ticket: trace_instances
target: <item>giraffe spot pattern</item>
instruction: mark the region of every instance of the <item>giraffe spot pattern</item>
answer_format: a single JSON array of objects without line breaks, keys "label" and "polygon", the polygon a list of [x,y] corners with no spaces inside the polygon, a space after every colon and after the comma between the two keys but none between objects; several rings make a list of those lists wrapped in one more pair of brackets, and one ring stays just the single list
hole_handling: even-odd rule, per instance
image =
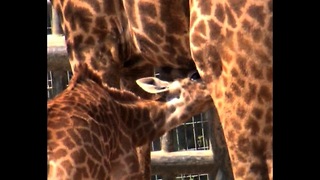
[{"label": "giraffe spot pattern", "polygon": [[[272,49],[272,39],[270,37],[266,36],[264,40],[264,45],[269,48],[270,52]],[[264,59],[266,59],[265,57]]]},{"label": "giraffe spot pattern", "polygon": [[[100,137],[96,135],[93,133],[92,134],[92,138],[93,146],[100,155],[102,156],[103,152],[100,151],[104,149],[103,147],[103,144],[101,142]],[[97,132],[95,131],[94,131],[92,132]]]},{"label": "giraffe spot pattern", "polygon": [[224,9],[222,4],[218,3],[216,6],[215,14],[214,15],[220,22],[224,22],[225,18],[225,14]]},{"label": "giraffe spot pattern", "polygon": [[132,162],[130,163],[131,165],[131,166],[130,170],[135,172],[139,172],[139,166],[136,165],[136,163],[132,163],[133,162],[137,161],[136,160],[136,158],[132,155],[133,156],[129,156],[124,159],[125,162]]},{"label": "giraffe spot pattern", "polygon": [[68,154],[66,150],[64,149],[60,149],[62,148],[55,150],[55,154],[57,158],[62,158],[66,156]]},{"label": "giraffe spot pattern", "polygon": [[[69,161],[71,160],[64,160],[61,164],[66,172],[66,173],[70,175],[70,173],[71,175],[73,170],[74,172],[74,168],[73,164]],[[56,174],[64,174],[63,170],[61,169],[60,168],[58,169],[62,171],[59,173]]]},{"label": "giraffe spot pattern", "polygon": [[269,64],[270,61],[271,63],[271,60],[267,54],[265,54],[267,53],[261,50],[256,50],[255,53],[259,60],[261,60],[262,65],[263,64],[266,63],[264,64]]},{"label": "giraffe spot pattern", "polygon": [[93,8],[94,12],[99,13],[101,10],[100,5],[98,1],[86,0],[82,0],[87,3],[86,4],[86,5],[91,6]]},{"label": "giraffe spot pattern", "polygon": [[252,25],[248,20],[244,19],[241,24],[242,30],[243,30],[248,33],[251,33],[252,29]]},{"label": "giraffe spot pattern", "polygon": [[217,89],[215,92],[215,98],[218,99],[222,97],[223,95],[223,93],[221,89]]},{"label": "giraffe spot pattern", "polygon": [[98,16],[100,17],[96,17],[95,21],[95,25],[94,27],[98,29],[105,30],[109,27],[108,26],[107,21],[106,21],[104,16]]},{"label": "giraffe spot pattern", "polygon": [[233,68],[231,71],[231,75],[234,77],[238,77],[239,73],[238,73],[237,69]]},{"label": "giraffe spot pattern", "polygon": [[86,145],[88,144],[84,145],[85,149],[88,155],[89,153],[91,157],[95,160],[99,162],[101,160],[101,156],[99,154],[92,145]]},{"label": "giraffe spot pattern", "polygon": [[78,150],[77,150],[71,153],[70,155],[74,162],[74,163],[78,164],[81,164],[86,162],[86,154],[84,150],[82,149]]},{"label": "giraffe spot pattern", "polygon": [[60,144],[59,144],[55,142],[48,142],[48,150],[52,151],[56,151],[56,149],[58,149]]},{"label": "giraffe spot pattern", "polygon": [[219,77],[221,75],[222,71],[222,64],[220,55],[216,47],[211,45],[209,45],[204,49],[205,53],[205,57],[203,57],[207,60],[203,60],[203,62],[207,62],[207,67],[209,67],[209,69],[213,71],[212,73],[217,77]]},{"label": "giraffe spot pattern", "polygon": [[264,26],[265,22],[265,20],[266,14],[262,11],[264,10],[263,6],[260,6],[252,5],[248,8],[248,12],[247,13],[253,18],[258,21],[261,26]]},{"label": "giraffe spot pattern", "polygon": [[75,143],[73,142],[72,141],[69,137],[65,137],[64,141],[63,139],[62,141],[63,145],[69,149],[70,150],[71,150],[75,147]]},{"label": "giraffe spot pattern", "polygon": [[89,10],[81,7],[75,8],[72,7],[76,5],[69,1],[68,1],[65,7],[64,14],[66,21],[70,23],[70,26],[72,31],[76,31],[77,30],[77,26],[79,26],[79,28],[83,30],[87,33],[89,32],[90,26],[92,22],[92,15]]},{"label": "giraffe spot pattern", "polygon": [[209,36],[211,41],[214,40],[218,40],[216,39],[221,38],[222,34],[221,36],[221,26],[217,24],[217,23],[212,20],[209,20],[208,22],[208,26],[210,31]]},{"label": "giraffe spot pattern", "polygon": [[252,32],[252,37],[255,42],[259,42],[262,38],[263,34],[262,36],[262,32],[261,29],[254,29]]},{"label": "giraffe spot pattern", "polygon": [[[97,176],[97,177],[105,177],[106,175],[105,171],[103,166],[100,166]],[[106,178],[102,178],[104,179]]]},{"label": "giraffe spot pattern", "polygon": [[194,29],[194,31],[198,33],[204,35],[202,36],[206,36],[206,26],[204,20],[200,20],[196,25]]},{"label": "giraffe spot pattern", "polygon": [[[49,139],[54,138],[52,133],[53,132],[49,131],[48,130],[47,134],[48,139],[51,138]],[[59,138],[57,137],[57,139],[61,139]]]},{"label": "giraffe spot pattern", "polygon": [[235,173],[236,176],[241,177],[243,176],[245,172],[245,168],[244,167],[241,167],[237,168],[237,169]]},{"label": "giraffe spot pattern", "polygon": [[97,27],[93,27],[92,30],[92,34],[97,38],[98,42],[102,42],[106,41],[107,37],[107,31],[105,29],[101,29]]},{"label": "giraffe spot pattern", "polygon": [[263,132],[265,135],[271,135],[273,131],[273,127],[270,125],[266,125],[268,126],[264,127]]},{"label": "giraffe spot pattern", "polygon": [[95,40],[94,40],[93,36],[88,36],[84,42],[84,44],[88,45],[89,46],[93,46],[95,44]]},{"label": "giraffe spot pattern", "polygon": [[257,119],[258,120],[260,120],[261,119],[263,114],[263,110],[259,108],[255,108],[257,107],[253,108],[252,113]]},{"label": "giraffe spot pattern", "polygon": [[231,121],[234,128],[236,130],[240,131],[241,129],[241,127],[240,123],[238,123],[234,118],[233,120],[229,120]]},{"label": "giraffe spot pattern", "polygon": [[[54,129],[59,129],[64,128],[64,127],[69,125],[69,121],[50,121],[48,126],[49,126]],[[62,115],[64,114],[62,113],[57,113],[57,116]]]},{"label": "giraffe spot pattern", "polygon": [[114,15],[116,14],[115,7],[114,9],[115,5],[113,0],[104,0],[103,2],[102,0],[103,6],[103,11],[108,15]]},{"label": "giraffe spot pattern", "polygon": [[255,63],[250,63],[249,67],[251,71],[251,74],[255,77],[253,78],[259,79],[263,79],[263,71],[260,66],[259,68],[258,65]]},{"label": "giraffe spot pattern", "polygon": [[225,92],[225,96],[228,102],[233,102],[234,100],[233,94],[230,92]]},{"label": "giraffe spot pattern", "polygon": [[251,135],[255,136],[256,135],[259,133],[260,127],[259,129],[259,125],[256,120],[257,119],[252,118],[254,117],[248,117],[250,118],[246,121],[245,126],[245,128],[251,132]]},{"label": "giraffe spot pattern", "polygon": [[194,23],[198,16],[196,12],[197,11],[193,11],[191,12],[190,23],[192,25]]},{"label": "giraffe spot pattern", "polygon": [[192,38],[191,39],[193,45],[199,47],[204,44],[205,44],[206,40],[207,41],[200,33],[196,32],[192,34]]},{"label": "giraffe spot pattern", "polygon": [[249,83],[249,92],[245,93],[244,99],[247,104],[249,105],[252,100],[255,99],[257,91],[257,86],[255,84]]},{"label": "giraffe spot pattern", "polygon": [[130,22],[133,27],[138,28],[137,18],[138,19],[137,17],[136,17],[138,13],[136,13],[136,9],[134,7],[134,0],[127,0],[123,2],[125,3],[124,4],[126,8],[126,13],[128,14],[127,17],[128,18]]},{"label": "giraffe spot pattern", "polygon": [[273,119],[272,116],[273,118],[273,113],[272,115],[273,111],[272,108],[269,108],[267,111],[266,116],[265,114],[265,119],[267,124],[271,124]]},{"label": "giraffe spot pattern", "polygon": [[78,129],[74,129],[76,130],[78,134],[81,134],[81,137],[84,144],[89,143],[91,142],[90,131],[86,129],[83,128],[79,129],[81,128],[76,128]]},{"label": "giraffe spot pattern", "polygon": [[250,167],[250,171],[256,174],[258,174],[262,177],[268,177],[268,170],[266,164],[258,163],[253,163]]},{"label": "giraffe spot pattern", "polygon": [[[82,140],[78,134],[76,134],[76,132],[72,129],[68,129],[67,132],[69,136],[72,140],[74,142],[77,144],[82,145]],[[63,135],[65,136],[67,134],[64,133]]]},{"label": "giraffe spot pattern", "polygon": [[267,143],[265,140],[261,139],[253,139],[252,142],[252,147],[253,151],[252,151],[254,155],[258,156],[262,154],[266,154],[264,153],[266,149]]},{"label": "giraffe spot pattern", "polygon": [[238,66],[238,67],[240,70],[242,75],[247,76],[248,74],[247,70],[247,66],[246,66],[247,64],[246,59],[243,57],[239,56],[238,58],[237,56],[236,62]]},{"label": "giraffe spot pattern", "polygon": [[226,76],[222,76],[223,85],[226,87],[228,86],[228,78]]},{"label": "giraffe spot pattern", "polygon": [[230,6],[237,15],[239,17],[242,13],[241,8],[244,7],[247,1],[248,0],[228,0]]},{"label": "giraffe spot pattern", "polygon": [[241,79],[238,79],[236,80],[237,84],[238,85],[242,88],[246,87],[245,86],[245,81]]},{"label": "giraffe spot pattern", "polygon": [[139,41],[140,46],[140,50],[143,52],[149,50],[153,51],[154,52],[158,52],[159,50],[158,46],[154,44],[154,43],[149,40],[138,34],[136,34],[136,36]]},{"label": "giraffe spot pattern", "polygon": [[233,93],[237,96],[241,96],[241,91],[238,85],[234,83],[231,83],[230,87]]},{"label": "giraffe spot pattern", "polygon": [[269,22],[268,28],[269,32],[272,32],[273,30],[273,16],[271,16]]},{"label": "giraffe spot pattern", "polygon": [[89,173],[93,175],[94,176],[95,176],[97,171],[98,165],[92,160],[90,159],[92,158],[87,158],[86,164],[87,163],[89,169]]},{"label": "giraffe spot pattern", "polygon": [[240,152],[236,152],[236,155],[239,161],[245,163],[247,162],[247,160]]},{"label": "giraffe spot pattern", "polygon": [[239,106],[238,105],[236,112],[237,116],[241,119],[243,119],[245,117],[246,113],[246,111],[243,107]]},{"label": "giraffe spot pattern", "polygon": [[233,16],[229,7],[226,3],[225,5],[225,11],[227,16],[228,22],[229,25],[234,28],[236,27],[236,22],[234,16]]},{"label": "giraffe spot pattern", "polygon": [[[56,134],[56,138],[59,139],[63,138],[66,134],[65,131],[61,130],[62,131],[57,131]],[[52,138],[48,136],[48,139]],[[51,133],[50,132],[50,134],[51,134]]]},{"label": "giraffe spot pattern", "polygon": [[183,8],[180,2],[179,1],[165,0],[161,0],[159,1],[160,7],[160,18],[162,22],[165,22],[166,32],[170,34],[184,34],[187,30],[187,23],[184,18],[183,14],[181,14],[179,13],[181,12],[176,10],[179,9]]},{"label": "giraffe spot pattern", "polygon": [[242,153],[247,154],[250,152],[251,148],[251,143],[250,143],[248,138],[247,138],[242,135],[241,134],[238,138],[237,144],[238,148]]},{"label": "giraffe spot pattern", "polygon": [[145,18],[142,19],[144,23],[143,24],[143,29],[145,29],[145,34],[155,43],[159,43],[159,44],[163,42],[163,38],[162,38],[165,34],[163,27],[162,28],[159,24],[152,22]]},{"label": "giraffe spot pattern", "polygon": [[272,95],[269,88],[267,86],[263,85],[262,85],[259,90],[258,95],[258,100],[260,103],[267,102],[271,102],[272,98]]},{"label": "giraffe spot pattern", "polygon": [[234,137],[235,135],[233,131],[229,131],[228,130],[227,135],[228,140],[232,142],[233,140],[234,142]]},{"label": "giraffe spot pattern", "polygon": [[252,42],[251,44],[251,39],[247,38],[244,33],[240,32],[237,33],[238,47],[240,50],[244,50],[246,54],[251,54],[253,51]]},{"label": "giraffe spot pattern", "polygon": [[165,45],[164,45],[162,49],[167,53],[170,54],[176,54],[176,50],[171,46],[173,45],[167,44]]},{"label": "giraffe spot pattern", "polygon": [[155,5],[151,3],[147,2],[138,2],[139,14],[142,16],[148,16],[152,18],[156,18],[157,14],[156,15],[156,11],[157,13]]},{"label": "giraffe spot pattern", "polygon": [[73,177],[73,179],[77,179],[88,178],[89,177],[87,171],[88,170],[84,167],[77,167],[77,169]]},{"label": "giraffe spot pattern", "polygon": [[200,10],[202,15],[211,15],[211,10],[212,6],[211,1],[203,0],[198,0],[198,6]]},{"label": "giraffe spot pattern", "polygon": [[[71,119],[73,123],[74,128],[75,127],[87,127],[89,125],[88,121],[82,118],[75,116],[71,116]],[[72,130],[68,130],[68,133],[73,133],[73,132]]]}]

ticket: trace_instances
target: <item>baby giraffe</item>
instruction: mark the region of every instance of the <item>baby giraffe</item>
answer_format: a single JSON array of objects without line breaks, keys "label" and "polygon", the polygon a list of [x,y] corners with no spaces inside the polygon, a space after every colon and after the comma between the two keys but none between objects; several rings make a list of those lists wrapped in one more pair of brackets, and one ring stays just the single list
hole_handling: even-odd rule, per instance
[{"label": "baby giraffe", "polygon": [[86,179],[105,180],[142,179],[143,172],[139,172],[139,164],[136,149],[136,147],[148,143],[191,118],[191,117],[208,109],[213,105],[212,99],[209,92],[201,81],[190,78],[176,80],[172,82],[162,81],[153,77],[148,77],[137,80],[138,85],[147,92],[152,93],[159,93],[159,99],[155,100],[145,100],[128,91],[120,90],[103,85],[98,76],[83,64],[78,65],[67,89],[53,99],[48,101],[47,113],[48,112],[47,132],[48,180],[77,180]]}]

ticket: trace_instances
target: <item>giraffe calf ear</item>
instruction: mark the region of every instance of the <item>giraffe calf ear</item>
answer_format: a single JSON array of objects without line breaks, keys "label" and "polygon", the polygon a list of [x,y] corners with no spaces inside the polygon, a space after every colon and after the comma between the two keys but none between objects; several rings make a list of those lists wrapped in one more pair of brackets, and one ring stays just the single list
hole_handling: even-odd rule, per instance
[{"label": "giraffe calf ear", "polygon": [[168,89],[170,84],[169,82],[160,80],[160,79],[153,77],[144,77],[146,78],[141,78],[137,80],[136,81],[137,84],[144,90],[149,93],[159,93],[168,91],[170,89]]}]

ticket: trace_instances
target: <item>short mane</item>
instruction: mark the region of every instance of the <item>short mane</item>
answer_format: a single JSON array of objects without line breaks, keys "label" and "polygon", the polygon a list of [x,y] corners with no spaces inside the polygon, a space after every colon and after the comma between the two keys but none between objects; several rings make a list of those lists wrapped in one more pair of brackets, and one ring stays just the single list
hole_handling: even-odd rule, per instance
[{"label": "short mane", "polygon": [[103,86],[102,80],[101,79],[98,74],[93,71],[93,70],[89,68],[87,64],[83,63],[79,63],[76,67],[75,65],[74,72],[75,72],[72,78],[69,83],[68,88],[70,89],[74,88],[75,85],[79,84],[84,81],[89,79],[93,81],[98,84],[98,85]]}]

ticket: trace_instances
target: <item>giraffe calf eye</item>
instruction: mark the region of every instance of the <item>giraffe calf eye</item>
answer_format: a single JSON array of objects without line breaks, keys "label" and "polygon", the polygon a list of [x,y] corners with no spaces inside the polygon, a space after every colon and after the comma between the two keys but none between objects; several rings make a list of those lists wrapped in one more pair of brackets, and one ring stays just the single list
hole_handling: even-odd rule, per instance
[{"label": "giraffe calf eye", "polygon": [[201,78],[198,72],[196,72],[194,73],[190,76],[191,81],[192,80],[197,80],[201,79]]}]

